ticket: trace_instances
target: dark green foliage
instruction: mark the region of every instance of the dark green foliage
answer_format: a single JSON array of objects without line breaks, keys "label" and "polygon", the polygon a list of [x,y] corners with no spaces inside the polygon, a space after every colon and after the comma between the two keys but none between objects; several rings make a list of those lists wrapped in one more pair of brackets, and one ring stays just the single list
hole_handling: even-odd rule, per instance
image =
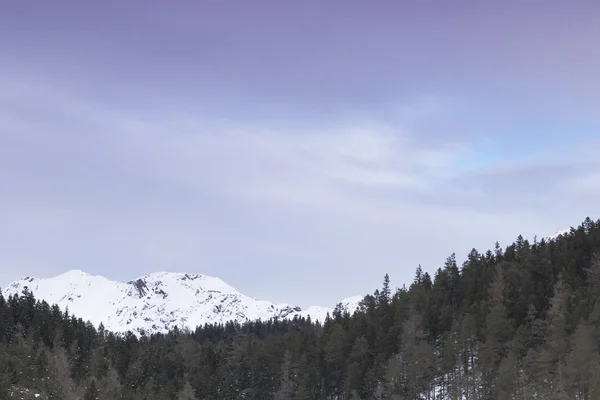
[{"label": "dark green foliage", "polygon": [[242,324],[206,325],[191,332],[174,331],[168,334],[137,337],[132,334],[118,335],[93,326],[25,293],[0,300],[0,399],[6,398],[16,387],[39,391],[48,399],[186,399],[213,400],[228,399],[269,400],[445,399],[571,399],[592,400],[600,397],[600,223],[587,219],[581,226],[555,241],[530,242],[520,236],[510,246],[481,253],[473,249],[460,267],[453,253],[432,276],[419,266],[409,287],[392,290],[386,273],[382,287],[364,298],[358,312],[351,315],[338,307],[322,325],[306,319],[259,321]]},{"label": "dark green foliage", "polygon": [[97,400],[99,395],[99,392],[96,386],[96,384],[95,380],[92,380],[90,384],[85,391],[84,400]]}]

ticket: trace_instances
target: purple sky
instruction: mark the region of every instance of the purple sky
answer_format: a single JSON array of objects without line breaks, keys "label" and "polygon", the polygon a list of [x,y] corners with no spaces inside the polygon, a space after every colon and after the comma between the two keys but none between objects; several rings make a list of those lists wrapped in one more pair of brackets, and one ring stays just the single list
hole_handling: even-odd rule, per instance
[{"label": "purple sky", "polygon": [[329,305],[344,297],[372,292],[388,271],[396,287],[410,282],[418,263],[427,271],[435,271],[453,251],[461,258],[473,247],[485,252],[497,240],[508,245],[518,234],[543,236],[590,218],[600,218],[600,160],[597,156],[600,122],[600,5],[595,2],[538,2],[426,1],[422,2],[286,1],[117,1],[89,2],[59,0],[51,2],[2,2],[0,10],[0,285],[24,275],[47,277],[75,268],[125,281],[159,269],[217,275],[247,295],[274,301]]}]

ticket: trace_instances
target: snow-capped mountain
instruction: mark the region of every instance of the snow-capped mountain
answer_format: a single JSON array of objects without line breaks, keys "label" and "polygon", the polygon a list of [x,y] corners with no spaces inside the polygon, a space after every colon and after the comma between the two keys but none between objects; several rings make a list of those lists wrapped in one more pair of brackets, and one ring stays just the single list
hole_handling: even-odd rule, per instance
[{"label": "snow-capped mountain", "polygon": [[563,235],[568,235],[571,231],[572,228],[568,228],[566,229],[560,230],[554,233],[554,234],[547,237],[544,239],[547,241],[555,240],[556,239]]},{"label": "snow-capped mountain", "polygon": [[[318,307],[310,307],[305,310],[288,304],[274,304],[267,301],[261,301],[242,294],[219,278],[196,274],[159,272],[150,274],[129,282],[112,281],[101,276],[94,276],[79,270],[72,270],[52,278],[42,279],[26,277],[19,280],[2,289],[2,293],[6,296],[22,293],[26,287],[38,300],[44,300],[50,304],[56,304],[63,310],[68,309],[69,313],[86,320],[97,326],[102,322],[107,330],[120,333],[131,331],[137,334],[166,332],[175,327],[192,329],[206,323],[224,323],[228,321],[265,320],[272,318],[292,318],[296,315],[306,317],[310,316],[312,320],[324,321],[327,314],[332,312],[334,308]],[[342,308],[353,313],[363,297],[355,296],[341,301]]]}]

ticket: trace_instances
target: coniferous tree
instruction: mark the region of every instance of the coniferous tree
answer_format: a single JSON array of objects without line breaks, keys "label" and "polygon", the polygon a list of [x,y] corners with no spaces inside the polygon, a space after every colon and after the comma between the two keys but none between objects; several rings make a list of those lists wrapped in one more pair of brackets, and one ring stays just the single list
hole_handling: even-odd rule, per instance
[{"label": "coniferous tree", "polygon": [[509,400],[514,398],[517,391],[518,377],[518,369],[517,360],[515,355],[511,350],[500,363],[497,376],[495,376],[494,388],[493,392],[494,394],[493,398],[497,398],[499,400]]},{"label": "coniferous tree", "polygon": [[85,400],[95,400],[99,399],[99,392],[96,386],[96,381],[92,379],[88,387],[85,392],[84,399]]},{"label": "coniferous tree", "polygon": [[500,363],[507,355],[507,344],[513,335],[511,323],[507,317],[507,312],[503,303],[504,299],[504,287],[502,267],[499,265],[488,297],[490,308],[485,319],[483,331],[484,331],[485,340],[480,346],[481,369],[484,386],[486,392],[485,396],[490,397],[494,395],[494,387]]},{"label": "coniferous tree", "polygon": [[555,288],[555,294],[551,301],[551,306],[548,317],[548,324],[546,340],[539,352],[539,368],[545,375],[548,382],[546,395],[551,399],[562,400],[568,398],[568,394],[566,380],[566,360],[569,347],[567,335],[567,330],[566,311],[569,295],[568,290],[563,282],[559,280]]},{"label": "coniferous tree", "polygon": [[368,342],[364,336],[356,339],[348,358],[348,372],[346,388],[346,393],[355,397],[366,398],[369,396],[371,387],[368,380],[370,374],[368,374],[371,364],[371,350]]},{"label": "coniferous tree", "polygon": [[570,338],[570,351],[567,356],[566,365],[566,374],[571,398],[584,399],[590,399],[591,389],[594,380],[593,373],[598,371],[599,354],[598,353],[598,346],[594,336],[594,329],[584,321],[582,320],[578,325],[575,331]]},{"label": "coniferous tree", "polygon": [[189,382],[186,382],[184,386],[178,395],[177,400],[197,400],[197,398],[193,389]]}]

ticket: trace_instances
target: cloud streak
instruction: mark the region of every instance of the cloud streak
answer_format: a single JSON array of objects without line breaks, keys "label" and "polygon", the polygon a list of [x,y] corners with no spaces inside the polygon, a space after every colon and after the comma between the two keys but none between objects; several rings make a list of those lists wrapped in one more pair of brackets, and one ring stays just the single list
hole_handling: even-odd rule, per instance
[{"label": "cloud streak", "polygon": [[[191,270],[218,275],[252,294],[283,299],[295,291],[284,285],[279,291],[259,286],[301,271],[295,302],[310,303],[303,294],[310,285],[325,294],[325,288],[314,282],[314,274],[322,274],[325,281],[346,272],[333,296],[321,295],[324,302],[331,302],[339,294],[366,290],[351,277],[375,261],[378,273],[369,277],[375,286],[380,275],[402,264],[402,276],[408,277],[417,263],[436,265],[459,244],[473,239],[473,231],[481,235],[480,246],[490,246],[497,237],[496,232],[480,233],[488,223],[503,227],[510,239],[531,220],[532,226],[555,228],[534,213],[523,213],[523,204],[511,207],[501,204],[527,189],[527,176],[534,176],[536,185],[558,176],[563,185],[573,184],[582,177],[575,169],[517,165],[494,165],[468,172],[460,170],[465,158],[477,154],[477,148],[468,148],[460,138],[440,143],[419,142],[417,134],[402,127],[363,118],[304,129],[284,130],[269,125],[185,117],[176,114],[155,118],[96,108],[79,98],[52,97],[50,89],[41,88],[42,96],[28,90],[14,93],[32,108],[39,102],[53,110],[33,121],[3,114],[2,142],[4,210],[13,229],[2,232],[15,251],[4,255],[3,263],[34,270],[37,264],[56,272],[75,266],[101,273],[108,266],[130,265],[131,273],[113,272],[116,278],[130,279],[151,269]],[[398,243],[419,242],[441,249],[432,256],[397,248]],[[24,257],[29,239],[36,244],[36,252]],[[427,119],[422,110],[407,104],[406,110],[417,110],[418,118]],[[508,184],[516,177],[524,179],[523,186]],[[77,104],[76,113],[63,112]]]}]

